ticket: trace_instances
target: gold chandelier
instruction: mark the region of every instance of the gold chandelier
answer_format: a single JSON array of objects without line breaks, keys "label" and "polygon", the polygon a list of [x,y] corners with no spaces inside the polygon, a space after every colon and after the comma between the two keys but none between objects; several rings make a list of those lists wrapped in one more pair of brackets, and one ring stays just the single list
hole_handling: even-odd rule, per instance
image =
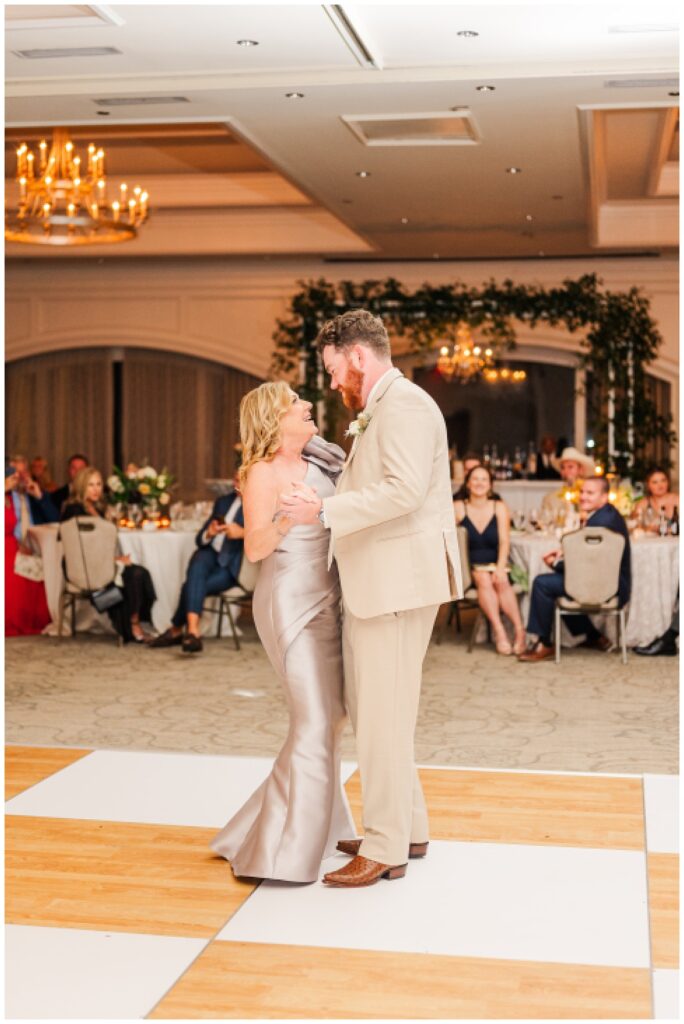
[{"label": "gold chandelier", "polygon": [[480,376],[489,382],[519,382],[526,379],[526,373],[523,369],[513,371],[506,368],[498,369],[494,363],[494,350],[490,347],[483,347],[473,340],[468,323],[460,322],[456,329],[456,336],[451,349],[447,345],[441,346],[437,363],[437,370],[448,381],[457,380],[463,384]]},{"label": "gold chandelier", "polygon": [[115,243],[135,238],[139,227],[147,220],[149,194],[137,186],[130,190],[126,183],[121,183],[118,196],[110,200],[104,167],[105,151],[91,143],[87,150],[87,168],[83,168],[81,157],[76,154],[73,142],[69,140],[65,129],[55,129],[49,154],[47,141],[43,138],[38,147],[38,156],[23,142],[16,151],[17,163],[16,179],[19,187],[19,198],[15,208],[6,214],[5,236],[7,241],[31,244],[66,246]]}]

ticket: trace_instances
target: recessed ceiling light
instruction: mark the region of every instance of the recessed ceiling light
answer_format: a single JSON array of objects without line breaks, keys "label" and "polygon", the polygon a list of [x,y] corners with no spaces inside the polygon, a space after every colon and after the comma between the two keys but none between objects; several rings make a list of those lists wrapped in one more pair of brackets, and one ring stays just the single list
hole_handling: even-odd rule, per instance
[{"label": "recessed ceiling light", "polygon": [[370,177],[371,173],[371,172],[365,170],[361,170],[356,172],[355,172],[358,177],[362,178],[366,178]]},{"label": "recessed ceiling light", "polygon": [[407,224],[409,223],[409,219],[406,217],[402,217],[401,219],[401,223],[403,224]]},{"label": "recessed ceiling light", "polygon": [[561,200],[565,197],[559,194],[555,194],[550,197],[554,200]]},{"label": "recessed ceiling light", "polygon": [[433,259],[438,259],[440,258],[438,253],[433,253],[432,256]]},{"label": "recessed ceiling light", "polygon": [[533,215],[529,214],[528,214],[526,215],[525,216],[525,220],[529,222],[533,220]]},{"label": "recessed ceiling light", "polygon": [[461,30],[457,32],[457,36],[467,38],[471,38],[479,36],[479,32],[471,30]]},{"label": "recessed ceiling light", "polygon": [[344,198],[341,200],[343,204],[352,204],[352,200],[348,198]]},{"label": "recessed ceiling light", "polygon": [[489,85],[481,85],[476,87],[476,90],[482,92],[490,92],[495,91],[496,87]]},{"label": "recessed ceiling light", "polygon": [[545,256],[545,252],[541,250],[537,252],[539,257],[543,257]]},{"label": "recessed ceiling light", "polygon": [[247,39],[242,39],[237,41],[237,45],[245,47],[254,47],[259,45],[258,41]]},{"label": "recessed ceiling light", "polygon": [[300,92],[295,91],[293,92],[289,92],[285,94],[286,98],[293,99],[299,99],[304,98],[304,94]]},{"label": "recessed ceiling light", "polygon": [[513,175],[517,174],[522,173],[522,169],[518,167],[513,166],[511,167],[506,168],[506,173],[512,174]]},{"label": "recessed ceiling light", "polygon": [[98,116],[110,116],[110,111],[102,110],[100,110],[96,112]]}]

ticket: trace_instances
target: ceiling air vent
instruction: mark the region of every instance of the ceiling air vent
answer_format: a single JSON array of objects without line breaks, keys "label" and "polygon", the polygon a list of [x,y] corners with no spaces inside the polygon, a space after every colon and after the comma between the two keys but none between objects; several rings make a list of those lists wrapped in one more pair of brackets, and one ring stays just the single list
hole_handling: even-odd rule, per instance
[{"label": "ceiling air vent", "polygon": [[140,96],[138,97],[117,97],[98,99],[94,101],[97,106],[106,107],[138,106],[149,105],[173,104],[186,103],[190,102],[187,97],[179,96]]},{"label": "ceiling air vent", "polygon": [[26,59],[68,58],[79,57],[97,57],[111,55],[121,55],[121,51],[113,47],[71,47],[67,48],[32,49],[12,51],[16,56]]},{"label": "ceiling air vent", "polygon": [[604,88],[677,88],[679,82],[678,78],[636,78],[632,79],[618,79],[606,80],[603,84]]},{"label": "ceiling air vent", "polygon": [[481,138],[471,111],[466,106],[454,111],[398,114],[342,115],[341,119],[365,146],[426,146],[471,145],[478,144]]}]

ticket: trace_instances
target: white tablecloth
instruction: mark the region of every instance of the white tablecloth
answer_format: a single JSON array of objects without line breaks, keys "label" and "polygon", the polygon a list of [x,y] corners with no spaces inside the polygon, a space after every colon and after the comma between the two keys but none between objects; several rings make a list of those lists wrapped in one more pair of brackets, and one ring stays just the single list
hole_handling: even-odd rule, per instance
[{"label": "white tablecloth", "polygon": [[540,510],[544,496],[558,489],[561,483],[559,480],[543,481],[508,480],[496,480],[494,484],[494,489],[506,503],[511,515],[518,510],[528,512],[534,508]]},{"label": "white tablecloth", "polygon": [[[152,578],[157,596],[152,612],[153,625],[158,632],[166,629],[176,608],[189,561],[195,549],[195,531],[179,532],[168,530],[149,532],[138,530],[118,530],[119,547],[122,554],[131,556],[132,561],[147,568]],[[49,635],[57,635],[59,600],[64,587],[64,579],[62,567],[63,551],[59,535],[59,523],[30,527],[29,535],[34,547],[43,559],[46,595],[52,621],[43,632]],[[99,615],[85,600],[77,603],[77,631],[93,629],[110,632],[112,628],[106,615]],[[216,628],[215,615],[206,614],[202,618],[201,627],[203,634]],[[63,633],[70,636],[71,615],[65,618]],[[230,626],[226,621],[224,636],[230,636]]]},{"label": "white tablecloth", "polygon": [[196,548],[194,532],[178,532],[168,529],[151,532],[139,530],[119,530],[119,545],[122,554],[131,556],[132,561],[147,568],[152,578],[157,597],[152,612],[153,626],[160,632],[168,627],[177,604],[189,561]]},{"label": "white tablecloth", "polygon": [[[626,616],[627,645],[631,647],[648,643],[664,632],[670,625],[679,583],[678,569],[679,553],[678,539],[673,537],[641,536],[631,540],[632,590]],[[527,622],[532,585],[535,577],[541,573],[551,571],[542,560],[545,553],[559,546],[559,542],[553,535],[531,534],[518,534],[513,532],[511,536],[511,561],[521,566],[529,575],[530,591],[523,596],[521,603],[523,622]],[[564,629],[564,640],[569,637]]]}]

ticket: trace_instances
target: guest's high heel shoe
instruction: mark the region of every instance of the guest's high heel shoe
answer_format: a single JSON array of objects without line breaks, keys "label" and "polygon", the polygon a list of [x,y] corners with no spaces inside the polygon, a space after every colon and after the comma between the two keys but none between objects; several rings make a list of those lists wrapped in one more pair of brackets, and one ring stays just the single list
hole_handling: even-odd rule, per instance
[{"label": "guest's high heel shoe", "polygon": [[523,634],[521,638],[516,639],[513,648],[513,653],[517,656],[523,654],[526,650],[526,634]]},{"label": "guest's high heel shoe", "polygon": [[502,633],[495,637],[495,646],[497,654],[509,656],[513,653],[513,649],[504,630]]}]

